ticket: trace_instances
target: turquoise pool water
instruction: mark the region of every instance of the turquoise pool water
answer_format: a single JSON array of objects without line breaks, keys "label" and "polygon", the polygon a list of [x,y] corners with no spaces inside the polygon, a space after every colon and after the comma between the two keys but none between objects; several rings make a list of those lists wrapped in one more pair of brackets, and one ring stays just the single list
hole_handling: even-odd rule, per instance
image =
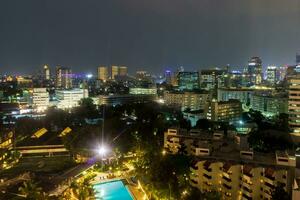
[{"label": "turquoise pool water", "polygon": [[96,184],[93,187],[96,193],[96,199],[99,200],[132,200],[134,199],[131,195],[129,191],[125,186],[121,180],[116,180],[118,181],[114,181]]}]

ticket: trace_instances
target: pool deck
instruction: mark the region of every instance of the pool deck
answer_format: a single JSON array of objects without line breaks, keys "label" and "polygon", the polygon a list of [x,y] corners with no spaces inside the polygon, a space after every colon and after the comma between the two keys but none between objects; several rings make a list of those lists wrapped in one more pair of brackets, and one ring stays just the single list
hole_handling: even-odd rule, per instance
[{"label": "pool deck", "polygon": [[[138,188],[138,186],[132,183],[126,177],[122,177],[122,176],[110,179],[102,179],[108,175],[105,173],[98,173],[94,180],[90,182],[90,183],[94,185],[95,184],[103,183],[108,182],[120,180],[125,180],[126,184],[123,184],[126,186],[134,199],[135,200],[143,200],[144,195],[145,195],[142,190]],[[124,181],[122,182],[124,183]]]},{"label": "pool deck", "polygon": [[142,191],[135,186],[131,185],[127,185],[128,188],[135,200],[143,200],[144,194]]}]

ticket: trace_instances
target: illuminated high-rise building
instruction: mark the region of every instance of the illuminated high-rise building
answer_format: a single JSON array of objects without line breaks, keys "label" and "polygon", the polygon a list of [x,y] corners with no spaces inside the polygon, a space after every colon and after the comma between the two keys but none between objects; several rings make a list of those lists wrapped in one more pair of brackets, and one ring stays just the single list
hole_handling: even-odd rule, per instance
[{"label": "illuminated high-rise building", "polygon": [[228,70],[214,69],[210,69],[206,70],[201,70],[200,78],[200,82],[201,88],[208,90],[214,89],[221,88],[226,86],[226,79],[228,78],[227,71]]},{"label": "illuminated high-rise building", "polygon": [[127,76],[128,73],[127,68],[126,66],[112,66],[111,69],[111,79],[113,79],[113,81],[116,77],[117,76]]},{"label": "illuminated high-rise building", "polygon": [[274,85],[275,85],[278,80],[278,70],[276,66],[268,66],[266,72],[266,80],[269,84]]},{"label": "illuminated high-rise building", "polygon": [[98,75],[98,79],[104,81],[106,81],[107,80],[109,76],[108,72],[108,68],[105,66],[102,66],[98,67],[97,73]]},{"label": "illuminated high-rise building", "polygon": [[279,78],[279,81],[283,81],[286,77],[287,71],[288,66],[283,66],[279,67],[279,76],[278,74]]},{"label": "illuminated high-rise building", "polygon": [[179,89],[182,90],[196,90],[200,88],[199,73],[197,72],[179,72],[177,76]]},{"label": "illuminated high-rise building", "polygon": [[248,63],[248,70],[247,70],[250,77],[250,83],[253,85],[258,85],[262,83],[262,62],[260,58],[258,57],[252,57]]},{"label": "illuminated high-rise building", "polygon": [[46,80],[50,80],[50,69],[46,64],[44,67],[44,79]]},{"label": "illuminated high-rise building", "polygon": [[296,64],[299,65],[300,65],[300,53],[297,53],[296,56]]},{"label": "illuminated high-rise building", "polygon": [[127,76],[128,75],[128,71],[126,66],[121,66],[119,67],[119,71],[118,75],[121,76]]},{"label": "illuminated high-rise building", "polygon": [[49,94],[46,88],[33,88],[32,97],[32,104],[35,111],[40,112],[44,111],[48,108],[49,104]]},{"label": "illuminated high-rise building", "polygon": [[172,74],[171,70],[166,70],[164,74],[166,84],[169,84],[170,85],[172,81]]},{"label": "illuminated high-rise building", "polygon": [[117,66],[112,66],[111,69],[111,79],[113,79],[114,81],[115,77],[115,76],[119,75],[119,67]]},{"label": "illuminated high-rise building", "polygon": [[72,70],[69,68],[57,66],[56,69],[56,87],[59,88],[69,89],[72,88]]}]

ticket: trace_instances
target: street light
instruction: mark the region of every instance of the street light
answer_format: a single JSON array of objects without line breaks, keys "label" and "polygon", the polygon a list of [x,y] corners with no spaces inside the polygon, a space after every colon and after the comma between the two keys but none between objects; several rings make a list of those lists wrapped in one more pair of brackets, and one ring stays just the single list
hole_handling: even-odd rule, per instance
[{"label": "street light", "polygon": [[108,151],[108,149],[104,146],[100,146],[97,151],[98,151],[98,154],[102,156],[106,156],[105,155]]}]

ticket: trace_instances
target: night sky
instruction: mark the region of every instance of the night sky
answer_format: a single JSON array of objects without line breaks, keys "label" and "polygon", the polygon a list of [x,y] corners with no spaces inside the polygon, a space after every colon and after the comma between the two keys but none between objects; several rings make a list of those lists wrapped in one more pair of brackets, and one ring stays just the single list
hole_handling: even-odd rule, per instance
[{"label": "night sky", "polygon": [[9,73],[32,73],[45,64],[52,66],[61,65],[70,67],[76,72],[95,72],[98,65],[128,65],[130,73],[143,68],[151,72],[159,72],[167,68],[183,66],[187,69],[192,70],[207,68],[213,66],[223,66],[227,64],[245,66],[250,56],[261,56],[264,65],[273,64],[295,64],[295,53],[300,51],[300,0],[295,0],[0,0],[0,74]]}]

